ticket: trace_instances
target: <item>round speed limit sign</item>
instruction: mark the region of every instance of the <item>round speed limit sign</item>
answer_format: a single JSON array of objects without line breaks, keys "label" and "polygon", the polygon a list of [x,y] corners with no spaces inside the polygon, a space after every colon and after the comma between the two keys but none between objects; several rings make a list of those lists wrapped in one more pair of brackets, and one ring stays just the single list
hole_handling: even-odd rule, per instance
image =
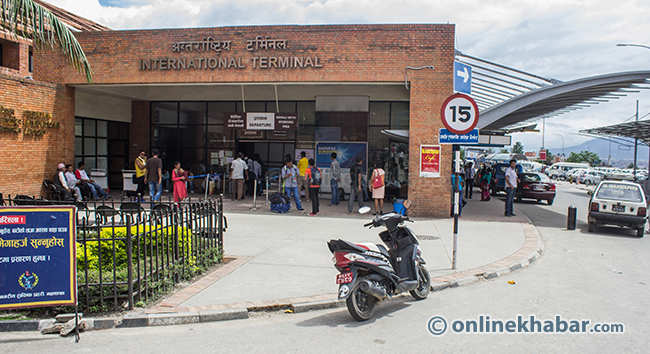
[{"label": "round speed limit sign", "polygon": [[478,107],[475,101],[467,95],[458,93],[448,97],[443,104],[441,108],[441,116],[443,124],[451,133],[461,135],[471,132],[477,125],[479,116]]}]

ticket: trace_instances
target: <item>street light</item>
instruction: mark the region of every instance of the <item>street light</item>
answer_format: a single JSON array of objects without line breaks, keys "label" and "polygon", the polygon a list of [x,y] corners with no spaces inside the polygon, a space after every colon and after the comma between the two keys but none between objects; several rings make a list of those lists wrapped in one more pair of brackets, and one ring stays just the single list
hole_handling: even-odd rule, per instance
[{"label": "street light", "polygon": [[620,47],[627,46],[640,47],[648,49],[650,49],[650,46],[635,44],[626,44],[620,43],[616,45],[618,46],[622,46]]}]

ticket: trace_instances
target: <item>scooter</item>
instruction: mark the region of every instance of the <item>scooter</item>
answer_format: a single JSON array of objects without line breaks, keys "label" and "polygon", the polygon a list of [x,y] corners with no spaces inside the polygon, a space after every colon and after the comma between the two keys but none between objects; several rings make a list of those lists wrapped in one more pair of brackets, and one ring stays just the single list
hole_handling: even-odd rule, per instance
[{"label": "scooter", "polygon": [[337,284],[339,284],[338,299],[345,299],[347,307],[352,317],[359,321],[368,320],[373,316],[377,302],[407,291],[417,300],[425,299],[430,294],[431,279],[420,250],[419,244],[412,231],[402,224],[406,221],[411,221],[408,217],[395,212],[391,212],[375,217],[372,222],[363,225],[370,228],[383,226],[387,229],[378,234],[386,246],[379,244],[361,243],[357,244],[342,240],[329,240],[328,246],[333,255],[333,262],[340,273],[337,277]]}]

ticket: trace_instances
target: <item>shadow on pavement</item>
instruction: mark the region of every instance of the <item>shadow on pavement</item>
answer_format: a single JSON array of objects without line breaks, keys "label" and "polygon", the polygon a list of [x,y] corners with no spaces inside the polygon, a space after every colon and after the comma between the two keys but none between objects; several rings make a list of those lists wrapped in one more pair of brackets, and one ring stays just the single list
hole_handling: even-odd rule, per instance
[{"label": "shadow on pavement", "polygon": [[352,318],[345,306],[340,309],[340,311],[329,313],[314,317],[304,321],[298,322],[297,325],[301,327],[318,327],[322,326],[335,327],[343,326],[352,328],[359,327],[374,323],[376,320],[385,316],[391,316],[395,313],[411,306],[411,298],[404,297],[398,299],[382,301],[378,303],[374,314],[369,320],[360,322]]}]

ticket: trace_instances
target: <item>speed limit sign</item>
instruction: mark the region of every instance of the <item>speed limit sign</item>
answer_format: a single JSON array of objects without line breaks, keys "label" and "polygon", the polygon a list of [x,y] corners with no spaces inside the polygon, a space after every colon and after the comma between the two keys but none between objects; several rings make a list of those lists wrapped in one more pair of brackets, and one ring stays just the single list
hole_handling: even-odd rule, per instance
[{"label": "speed limit sign", "polygon": [[470,97],[464,94],[457,93],[447,98],[441,108],[441,118],[444,125],[451,133],[462,135],[471,132],[475,127],[477,125],[479,116],[478,107],[475,101]]}]

